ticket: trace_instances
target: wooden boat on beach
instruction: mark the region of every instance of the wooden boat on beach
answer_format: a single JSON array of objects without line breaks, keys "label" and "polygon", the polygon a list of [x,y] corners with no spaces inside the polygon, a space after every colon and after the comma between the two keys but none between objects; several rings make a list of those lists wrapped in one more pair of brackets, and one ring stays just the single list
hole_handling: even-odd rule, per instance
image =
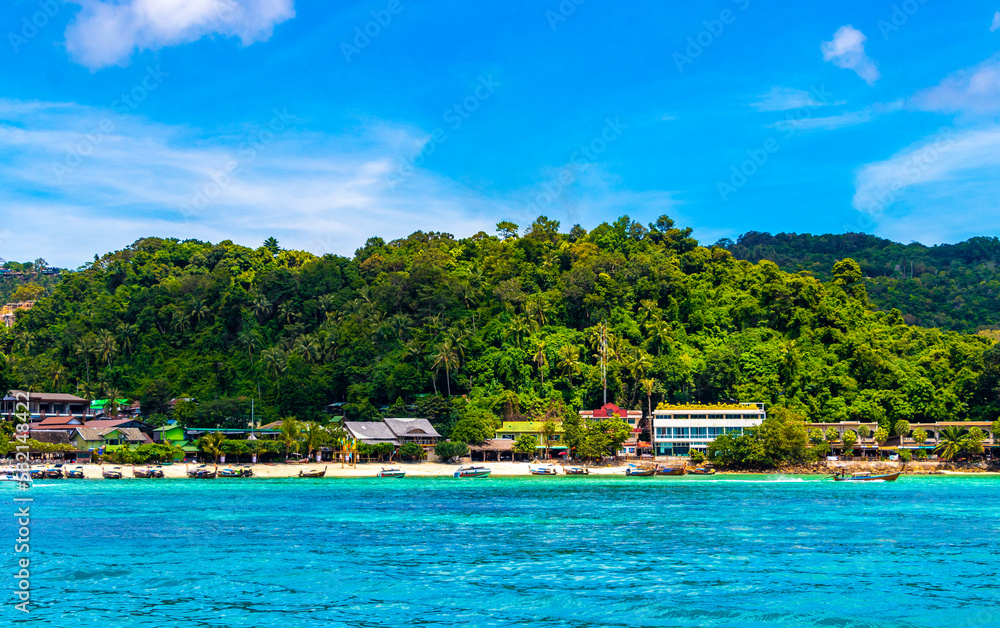
[{"label": "wooden boat on beach", "polygon": [[385,478],[400,478],[405,477],[405,471],[398,468],[392,467],[387,468],[383,467],[378,473],[377,471],[376,477]]},{"label": "wooden boat on beach", "polygon": [[249,467],[241,467],[233,468],[225,468],[219,472],[219,477],[228,478],[246,478],[253,477],[253,470]]},{"label": "wooden boat on beach", "polygon": [[321,478],[325,476],[326,471],[328,467],[324,467],[324,470],[308,469],[299,471],[299,477],[304,478]]},{"label": "wooden boat on beach", "polygon": [[569,475],[589,475],[589,468],[583,467],[564,467],[564,474]]},{"label": "wooden boat on beach", "polygon": [[164,472],[158,467],[150,467],[148,466],[144,468],[133,468],[133,477],[141,479],[157,479],[164,478]]},{"label": "wooden boat on beach", "polygon": [[44,477],[47,479],[62,479],[64,476],[62,469],[62,465],[60,464],[53,467],[47,468],[44,471]]},{"label": "wooden boat on beach", "polygon": [[104,479],[122,479],[123,477],[122,467],[117,466],[112,468],[109,470],[105,470],[102,466],[102,475]]},{"label": "wooden boat on beach", "polygon": [[194,479],[214,479],[217,477],[218,473],[217,467],[210,471],[207,465],[201,465],[187,471],[188,477]]},{"label": "wooden boat on beach", "polygon": [[45,469],[33,469],[29,472],[32,479],[45,479]]},{"label": "wooden boat on beach", "polygon": [[454,473],[454,477],[459,478],[472,478],[489,477],[493,471],[489,468],[478,466],[471,466],[469,467],[461,467]]},{"label": "wooden boat on beach", "polygon": [[71,469],[66,470],[65,477],[68,479],[85,479],[84,470],[82,466],[78,466]]},{"label": "wooden boat on beach", "polygon": [[847,476],[845,472],[841,472],[831,477],[836,481],[840,482],[879,481],[887,482],[896,481],[902,472],[897,472],[889,474],[879,475],[873,475],[869,472],[860,472]]},{"label": "wooden boat on beach", "polygon": [[686,471],[686,466],[678,467],[664,467],[656,466],[655,469],[656,475],[667,476],[681,476],[685,475]]},{"label": "wooden boat on beach", "polygon": [[557,475],[557,471],[555,467],[551,465],[541,465],[537,467],[533,467],[529,466],[529,472],[531,475],[535,475],[552,476]]},{"label": "wooden boat on beach", "polygon": [[628,467],[626,470],[626,476],[646,477],[650,477],[656,474],[657,470],[657,467],[638,467],[633,465]]}]

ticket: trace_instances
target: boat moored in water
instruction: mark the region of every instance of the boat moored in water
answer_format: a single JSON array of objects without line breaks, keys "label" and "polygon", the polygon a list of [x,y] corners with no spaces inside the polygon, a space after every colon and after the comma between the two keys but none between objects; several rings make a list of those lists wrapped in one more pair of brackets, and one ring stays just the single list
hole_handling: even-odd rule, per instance
[{"label": "boat moored in water", "polygon": [[77,466],[77,467],[69,469],[65,472],[65,477],[68,479],[85,479],[84,470],[82,466]]},{"label": "boat moored in water", "polygon": [[687,469],[685,473],[692,475],[713,475],[717,473],[716,469],[712,468],[702,468],[698,467],[700,468]]},{"label": "boat moored in water", "polygon": [[656,466],[655,469],[656,475],[667,476],[683,476],[687,472],[686,467],[664,467]]},{"label": "boat moored in water", "polygon": [[146,479],[155,479],[164,478],[164,473],[160,467],[150,467],[148,466],[144,468],[133,468],[133,475],[135,478]]},{"label": "boat moored in water", "polygon": [[655,475],[657,472],[657,467],[639,467],[631,464],[626,470],[626,476],[645,477],[649,477]]},{"label": "boat moored in water", "polygon": [[219,477],[228,478],[246,478],[253,477],[253,472],[251,468],[244,466],[246,467],[225,468],[218,472]]},{"label": "boat moored in water", "polygon": [[873,475],[869,472],[862,472],[854,473],[850,476],[846,476],[846,472],[841,472],[833,476],[834,481],[845,482],[881,481],[886,482],[896,481],[902,472],[897,472],[889,474],[877,475]]},{"label": "boat moored in water", "polygon": [[583,467],[579,467],[576,466],[572,467],[564,467],[564,474],[569,475],[589,475],[589,468]]},{"label": "boat moored in water", "polygon": [[470,466],[468,467],[461,467],[454,473],[454,477],[459,478],[470,478],[489,477],[493,471],[487,467],[477,466]]},{"label": "boat moored in water", "polygon": [[0,487],[17,488],[31,488],[32,482],[30,473],[22,473],[13,467],[0,468]]},{"label": "boat moored in water", "polygon": [[186,472],[189,478],[196,479],[214,479],[217,477],[218,473],[217,467],[211,470],[209,469],[208,465],[200,465]]},{"label": "boat moored in water", "polygon": [[123,477],[122,467],[116,466],[106,471],[102,466],[102,476],[106,479],[122,479]]},{"label": "boat moored in water", "polygon": [[376,477],[385,478],[400,478],[405,477],[405,471],[395,467],[383,467],[378,473],[377,471]]}]

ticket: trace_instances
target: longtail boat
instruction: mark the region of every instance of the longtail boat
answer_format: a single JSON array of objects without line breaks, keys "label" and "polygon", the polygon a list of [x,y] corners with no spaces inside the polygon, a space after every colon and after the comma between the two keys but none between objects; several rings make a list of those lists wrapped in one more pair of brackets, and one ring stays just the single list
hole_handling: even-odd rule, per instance
[{"label": "longtail boat", "polygon": [[567,475],[589,475],[589,468],[583,467],[565,467],[563,472]]},{"label": "longtail boat", "polygon": [[141,479],[155,479],[164,478],[163,470],[158,467],[147,467],[143,468],[133,468],[133,477]]},{"label": "longtail boat", "polygon": [[537,475],[552,476],[557,475],[557,471],[555,467],[550,465],[541,465],[537,467],[533,467],[529,466],[529,473],[532,475]]},{"label": "longtail boat", "polygon": [[323,470],[310,469],[304,470],[299,471],[299,477],[306,478],[321,478],[325,476],[326,471],[328,467],[324,467]]},{"label": "longtail boat", "polygon": [[29,472],[32,479],[45,479],[45,469],[33,469]]},{"label": "longtail boat", "polygon": [[189,478],[196,479],[215,479],[218,474],[217,467],[210,472],[207,465],[201,465],[186,472]]},{"label": "longtail boat", "polygon": [[686,467],[664,467],[657,466],[655,469],[656,475],[667,476],[681,476],[685,475],[686,471]]},{"label": "longtail boat", "polygon": [[629,466],[626,470],[626,476],[649,477],[655,475],[657,471],[657,467],[643,467]]},{"label": "longtail boat", "polygon": [[855,473],[849,476],[842,472],[841,474],[834,475],[833,480],[842,482],[845,481],[851,482],[866,481],[883,481],[887,482],[896,481],[901,474],[901,472],[897,472],[889,474],[879,475],[873,475],[869,472],[861,472]]},{"label": "longtail boat", "polygon": [[229,467],[219,471],[219,477],[228,478],[246,478],[253,477],[253,472],[251,468],[247,467],[241,467],[233,468]]},{"label": "longtail boat", "polygon": [[692,475],[713,475],[717,473],[716,469],[712,468],[694,468],[690,469],[686,469],[686,473]]},{"label": "longtail boat", "polygon": [[392,467],[388,468],[384,467],[378,472],[377,471],[376,477],[385,478],[400,478],[405,477],[405,471],[398,468]]},{"label": "longtail boat", "polygon": [[489,477],[493,471],[489,468],[478,466],[471,466],[469,467],[463,467],[454,472],[454,477],[459,478],[472,478]]},{"label": "longtail boat", "polygon": [[46,468],[44,471],[44,477],[48,479],[63,479],[63,470],[58,466],[56,467]]},{"label": "longtail boat", "polygon": [[117,466],[108,470],[102,469],[102,476],[106,479],[123,479],[122,467]]},{"label": "longtail boat", "polygon": [[82,466],[77,466],[77,467],[67,470],[64,476],[69,479],[85,479],[84,470]]}]

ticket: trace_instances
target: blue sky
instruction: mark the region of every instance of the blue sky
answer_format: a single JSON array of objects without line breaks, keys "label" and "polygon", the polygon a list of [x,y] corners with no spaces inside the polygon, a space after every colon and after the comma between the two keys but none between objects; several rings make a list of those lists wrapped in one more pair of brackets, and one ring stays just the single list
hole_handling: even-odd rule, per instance
[{"label": "blue sky", "polygon": [[645,223],[668,213],[707,243],[751,230],[824,233],[862,231],[906,242],[953,242],[977,235],[998,235],[1000,154],[1000,1],[795,3],[765,0],[608,3],[600,0],[469,2],[393,0],[336,3],[299,0],[37,0],[6,2],[0,12],[0,212],[0,255],[7,259],[43,258],[69,268],[150,235],[257,244],[273,234],[285,247],[348,254],[374,234],[390,240],[421,228],[467,236],[507,219],[526,227],[538,214],[589,228],[625,213]]}]

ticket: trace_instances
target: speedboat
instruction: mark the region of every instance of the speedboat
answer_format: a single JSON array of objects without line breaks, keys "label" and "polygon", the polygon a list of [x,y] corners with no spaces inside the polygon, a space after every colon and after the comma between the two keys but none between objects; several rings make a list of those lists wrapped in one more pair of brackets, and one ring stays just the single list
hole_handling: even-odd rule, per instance
[{"label": "speedboat", "polygon": [[469,467],[461,467],[454,473],[454,477],[459,478],[472,478],[489,477],[493,471],[488,468],[480,466],[471,466]]},{"label": "speedboat", "polygon": [[405,471],[398,468],[392,467],[387,468],[383,467],[376,475],[376,477],[385,478],[400,478],[405,477]]},{"label": "speedboat", "polygon": [[21,473],[11,466],[0,469],[0,486],[11,488],[29,488],[32,484],[30,473]]},{"label": "speedboat", "polygon": [[555,467],[551,465],[540,465],[536,467],[529,466],[529,473],[532,475],[539,475],[550,476],[557,475],[557,471]]}]

